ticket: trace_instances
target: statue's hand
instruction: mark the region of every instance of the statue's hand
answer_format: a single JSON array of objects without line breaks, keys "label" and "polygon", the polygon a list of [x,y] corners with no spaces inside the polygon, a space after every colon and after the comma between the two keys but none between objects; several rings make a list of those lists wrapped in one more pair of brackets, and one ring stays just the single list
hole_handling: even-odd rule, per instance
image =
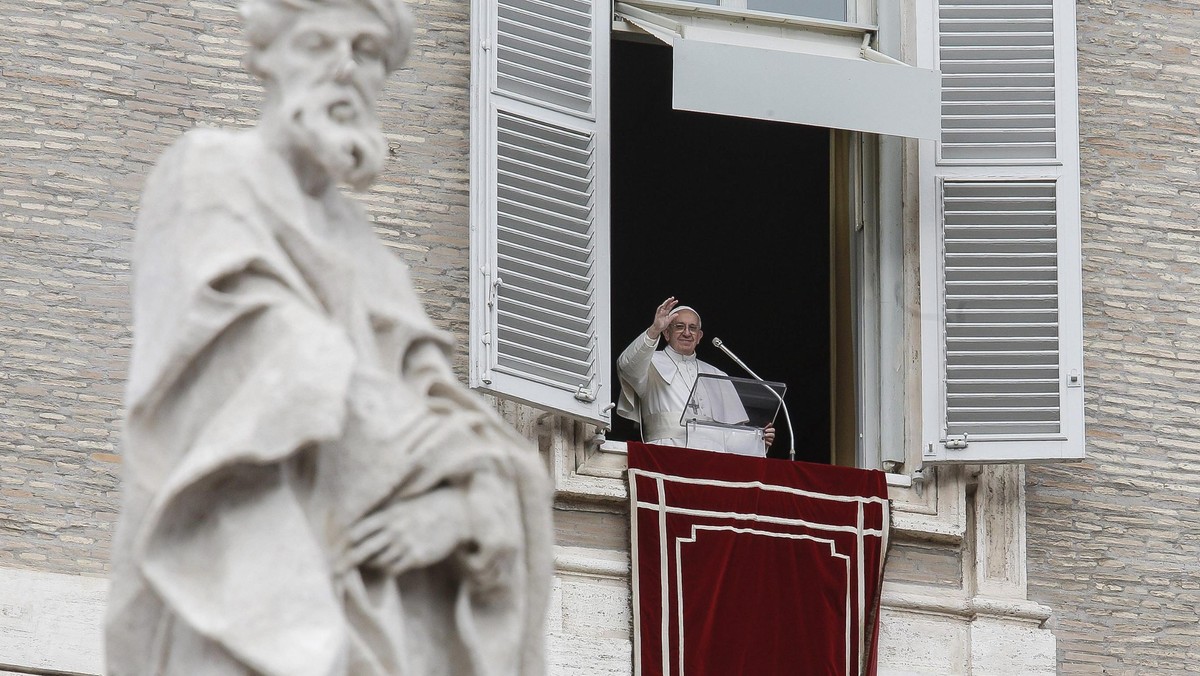
[{"label": "statue's hand", "polygon": [[472,525],[472,539],[466,544],[462,561],[476,592],[486,594],[503,589],[508,585],[515,568],[521,530],[521,517],[517,497],[512,486],[492,472],[481,472],[474,476],[467,494],[468,515]]},{"label": "statue's hand", "polygon": [[393,503],[364,517],[350,529],[344,553],[336,569],[344,571],[357,566],[369,566],[395,575],[417,568],[429,566],[450,556],[469,536],[469,525],[464,490],[456,487],[444,487],[419,496]]}]

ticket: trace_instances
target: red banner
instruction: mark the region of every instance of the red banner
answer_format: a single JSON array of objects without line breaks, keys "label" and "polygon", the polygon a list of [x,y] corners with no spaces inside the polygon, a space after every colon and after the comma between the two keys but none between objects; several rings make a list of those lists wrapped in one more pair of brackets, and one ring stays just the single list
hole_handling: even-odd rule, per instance
[{"label": "red banner", "polygon": [[890,514],[883,472],[630,443],[629,452],[635,636],[635,676],[838,675],[875,674],[878,607]]}]

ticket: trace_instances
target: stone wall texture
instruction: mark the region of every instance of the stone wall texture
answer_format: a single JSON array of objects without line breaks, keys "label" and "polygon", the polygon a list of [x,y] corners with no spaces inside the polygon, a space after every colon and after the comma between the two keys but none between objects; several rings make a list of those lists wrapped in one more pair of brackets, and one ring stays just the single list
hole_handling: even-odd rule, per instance
[{"label": "stone wall texture", "polygon": [[[145,177],[162,150],[182,133],[195,126],[244,126],[253,124],[262,89],[239,67],[243,51],[235,0],[0,0],[0,189],[0,566],[105,575],[109,543],[119,501],[121,403],[130,345],[129,257],[138,198]],[[393,156],[384,178],[362,198],[388,244],[408,262],[431,315],[439,325],[465,337],[467,316],[468,92],[468,7],[463,0],[411,0],[419,24],[409,66],[393,75],[380,108]],[[455,365],[465,368],[465,345],[460,345]]]},{"label": "stone wall texture", "polygon": [[[153,161],[172,140],[194,125],[251,125],[262,90],[238,67],[242,52],[234,0],[0,0],[0,263],[0,566],[103,576],[119,497],[121,400],[130,338],[128,261],[138,194]],[[1030,597],[1053,607],[1061,673],[1196,674],[1200,660],[1200,472],[1200,231],[1195,222],[1200,199],[1200,5],[1194,0],[1082,0],[1078,10],[1084,247],[1084,296],[1089,458],[1078,464],[1036,467],[1028,470],[1028,548]],[[382,181],[363,199],[387,242],[406,260],[436,322],[460,336],[467,335],[468,21],[466,0],[414,0],[419,27],[410,66],[392,78],[381,111],[395,156]],[[465,367],[465,346],[460,344],[456,364]]]},{"label": "stone wall texture", "polygon": [[1027,473],[1029,586],[1031,597],[1054,608],[1050,624],[1058,640],[1060,674],[1194,674],[1200,671],[1200,418],[1200,228],[1197,223],[1200,203],[1200,4],[1190,0],[1084,1],[1077,4],[1082,174],[1084,321],[1088,456],[1084,463],[1030,468]]}]

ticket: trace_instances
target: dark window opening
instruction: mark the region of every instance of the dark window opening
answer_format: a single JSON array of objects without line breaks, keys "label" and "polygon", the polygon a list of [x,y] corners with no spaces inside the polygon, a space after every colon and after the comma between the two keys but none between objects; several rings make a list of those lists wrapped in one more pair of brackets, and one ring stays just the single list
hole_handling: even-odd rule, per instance
[{"label": "dark window opening", "polygon": [[[747,377],[740,367],[710,343],[718,336],[761,377],[787,383],[786,399],[795,430],[797,459],[830,463],[830,133],[829,129],[672,110],[671,103],[671,48],[616,39],[612,44],[611,117],[612,128],[611,305],[614,399],[619,391],[614,358],[651,323],[655,306],[671,294],[701,312],[704,336],[697,355],[733,376]],[[636,425],[614,414],[613,440],[639,439]],[[775,421],[779,435],[769,455],[785,458],[789,442],[782,412]]]}]

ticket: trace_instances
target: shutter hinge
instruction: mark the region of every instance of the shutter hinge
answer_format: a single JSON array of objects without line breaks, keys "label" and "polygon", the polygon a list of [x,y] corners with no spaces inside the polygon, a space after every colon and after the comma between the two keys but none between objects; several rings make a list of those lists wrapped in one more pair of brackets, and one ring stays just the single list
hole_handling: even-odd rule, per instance
[{"label": "shutter hinge", "polygon": [[966,433],[959,435],[947,435],[946,438],[940,440],[944,447],[951,450],[959,450],[964,449],[968,446],[967,435]]},{"label": "shutter hinge", "polygon": [[593,403],[596,399],[596,394],[591,388],[592,383],[597,379],[594,373],[586,383],[579,385],[574,395],[575,399],[585,403]]},{"label": "shutter hinge", "polygon": [[499,288],[503,285],[503,281],[501,277],[497,275],[489,285],[490,288],[488,296],[487,304],[489,308],[493,308],[497,305]]},{"label": "shutter hinge", "polygon": [[[492,381],[490,368],[485,368],[481,377],[481,382],[486,385],[490,385]],[[484,332],[480,338],[482,344],[490,346],[492,340],[492,336],[491,332]]]},{"label": "shutter hinge", "polygon": [[483,51],[489,51],[492,46],[492,42],[486,39],[481,41],[480,46]]},{"label": "shutter hinge", "polygon": [[1082,381],[1080,373],[1077,369],[1073,369],[1068,372],[1066,387],[1073,388],[1077,388],[1082,386]]}]

